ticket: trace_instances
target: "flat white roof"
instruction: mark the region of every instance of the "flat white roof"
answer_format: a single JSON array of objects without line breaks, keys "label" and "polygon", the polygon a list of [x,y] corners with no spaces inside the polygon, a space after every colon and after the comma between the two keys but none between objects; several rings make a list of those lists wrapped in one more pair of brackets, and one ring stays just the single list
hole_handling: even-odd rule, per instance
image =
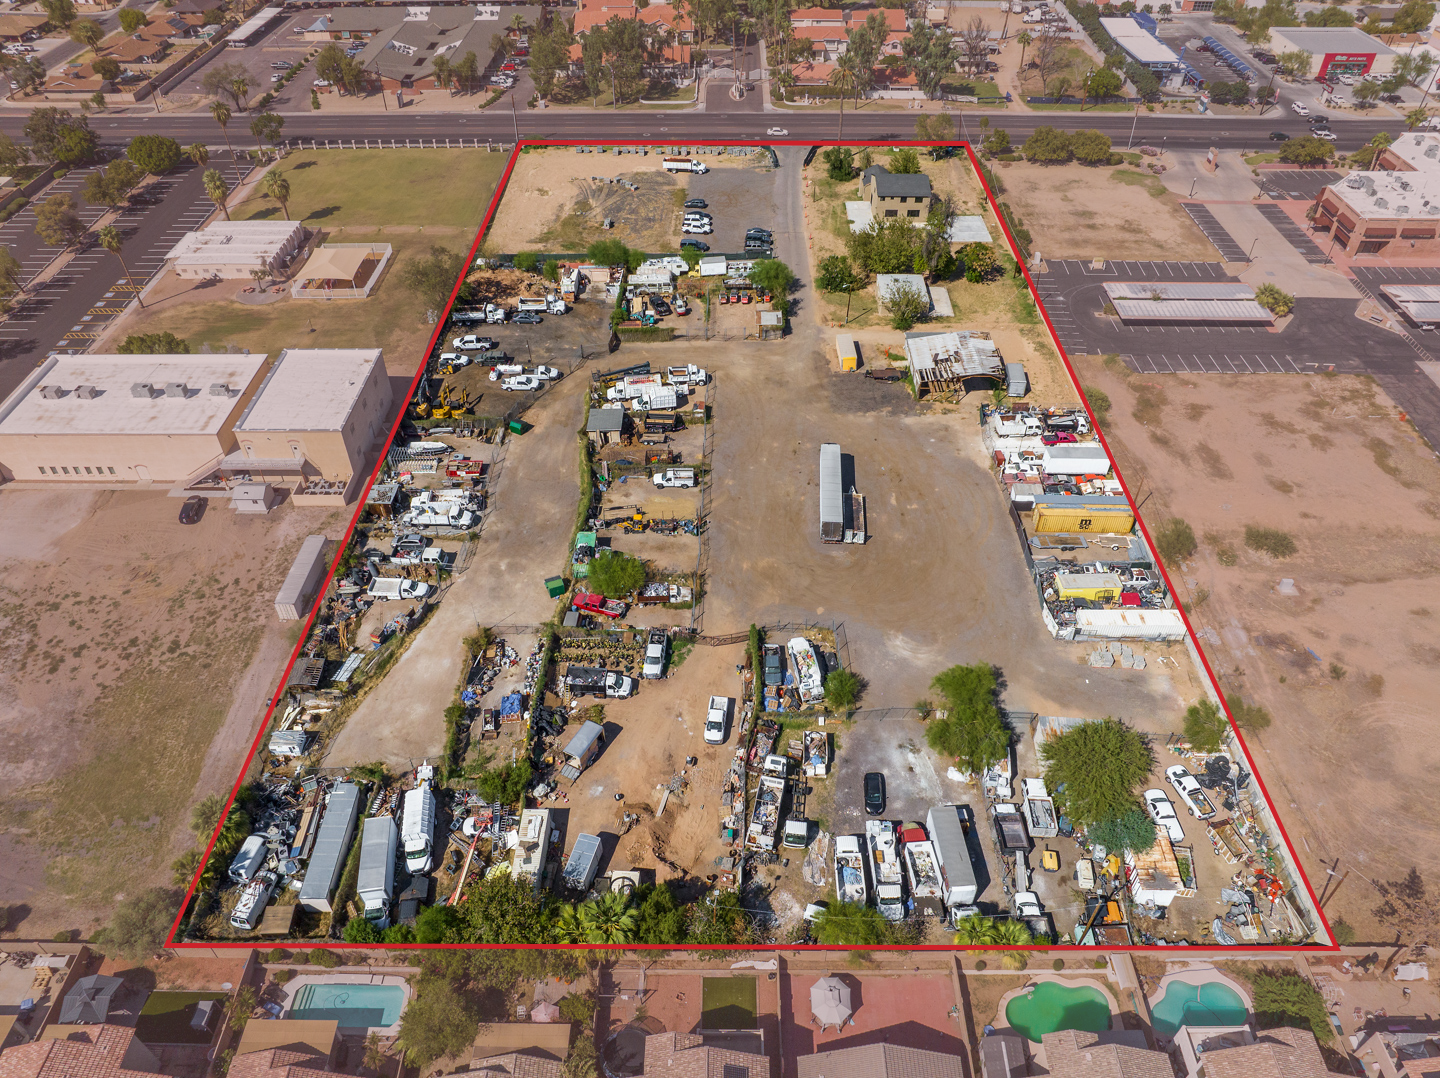
[{"label": "flat white roof", "polygon": [[1374,171],[1353,172],[1343,180],[1326,188],[1347,205],[1362,219],[1418,219],[1418,223],[1433,222],[1440,214],[1440,169],[1428,169],[1414,172],[1396,172]]},{"label": "flat white roof", "polygon": [[1368,54],[1376,56],[1393,56],[1396,52],[1374,37],[1354,27],[1272,27],[1270,32],[1272,40],[1272,47],[1277,51],[1283,51],[1285,43],[1294,49],[1310,52],[1317,60],[1329,54]]},{"label": "flat white roof", "polygon": [[1254,288],[1239,281],[1156,283],[1142,282],[1106,282],[1103,288],[1110,299],[1137,299],[1153,301],[1157,295],[1166,300],[1253,300]]},{"label": "flat white roof", "polygon": [[1408,132],[1399,136],[1389,148],[1390,153],[1400,158],[1417,171],[1440,172],[1440,135],[1429,133]]},{"label": "flat white roof", "polygon": [[[247,387],[266,361],[266,355],[108,355],[53,356],[35,370],[0,406],[0,435],[197,435],[218,433],[235,405],[235,397]],[[184,395],[166,395],[165,388],[170,383],[184,383]],[[57,386],[62,392],[54,400],[43,395],[44,387]],[[131,392],[139,382],[154,386],[150,394]],[[82,386],[93,387],[94,396],[88,399],[75,391]],[[211,394],[212,384],[228,385],[228,394]]]},{"label": "flat white roof", "polygon": [[237,433],[245,431],[324,431],[341,429],[351,413],[373,368],[383,362],[381,349],[286,349],[281,355],[235,427]]},{"label": "flat white roof", "polygon": [[1178,321],[1273,322],[1274,316],[1252,299],[1246,300],[1184,300],[1114,299],[1112,303],[1121,319]]},{"label": "flat white roof", "polygon": [[219,221],[202,230],[186,233],[165,256],[181,265],[226,263],[257,266],[271,261],[288,246],[298,246],[303,240],[303,227],[299,222],[245,221]]},{"label": "flat white roof", "polygon": [[265,7],[226,38],[227,41],[242,41],[246,40],[283,13],[283,6]]},{"label": "flat white roof", "polygon": [[1179,57],[1175,52],[1129,17],[1101,17],[1100,24],[1122,48],[1140,63],[1179,63]]}]

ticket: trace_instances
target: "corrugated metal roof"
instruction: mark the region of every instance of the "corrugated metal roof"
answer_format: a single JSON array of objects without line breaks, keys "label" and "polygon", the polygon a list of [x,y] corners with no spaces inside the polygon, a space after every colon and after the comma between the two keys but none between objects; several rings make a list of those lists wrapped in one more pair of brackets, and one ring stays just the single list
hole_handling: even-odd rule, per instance
[{"label": "corrugated metal roof", "polygon": [[359,806],[359,787],[351,783],[343,782],[337,784],[330,794],[303,883],[298,897],[300,904],[323,912],[329,910],[330,899],[347,855]]},{"label": "corrugated metal roof", "polygon": [[822,525],[830,523],[843,525],[843,507],[841,481],[841,451],[838,443],[824,443],[820,450],[820,520]]},{"label": "corrugated metal roof", "polygon": [[1274,316],[1254,301],[1201,301],[1179,300],[1117,299],[1112,302],[1121,319],[1191,321],[1250,321],[1273,322]]},{"label": "corrugated metal roof", "polygon": [[588,887],[594,877],[602,851],[601,839],[594,835],[583,833],[577,836],[575,844],[564,866],[563,875],[567,884],[576,890]]},{"label": "corrugated metal roof", "polygon": [[362,895],[369,893],[384,893],[388,897],[393,890],[395,853],[397,841],[395,821],[393,816],[367,818],[363,823],[362,842],[357,884],[358,893]]},{"label": "corrugated metal roof", "polygon": [[311,585],[313,576],[322,562],[326,540],[325,536],[317,534],[306,537],[288,573],[277,596],[276,603],[293,604],[300,602]]},{"label": "corrugated metal roof", "polygon": [[1440,302],[1440,285],[1384,285],[1381,289],[1385,294],[1398,302],[1408,302],[1427,301]]},{"label": "corrugated metal roof", "polygon": [[1099,22],[1124,50],[1141,63],[1179,63],[1179,58],[1175,52],[1132,19],[1124,18],[1101,18]]},{"label": "corrugated metal roof", "polygon": [[1155,295],[1174,300],[1253,300],[1254,290],[1251,286],[1238,282],[1198,282],[1162,283],[1142,282],[1106,282],[1103,289],[1111,299],[1136,299],[1151,300]]}]

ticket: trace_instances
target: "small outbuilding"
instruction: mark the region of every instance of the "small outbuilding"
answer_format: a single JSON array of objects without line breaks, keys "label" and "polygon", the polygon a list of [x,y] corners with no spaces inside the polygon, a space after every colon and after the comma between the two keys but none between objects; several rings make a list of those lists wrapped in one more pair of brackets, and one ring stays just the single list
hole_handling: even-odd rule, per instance
[{"label": "small outbuilding", "polygon": [[605,743],[604,728],[599,724],[588,719],[561,751],[566,760],[561,770],[561,776],[574,781],[597,758]]},{"label": "small outbuilding", "polygon": [[305,243],[305,230],[299,222],[285,221],[252,220],[248,221],[218,221],[201,230],[186,233],[166,256],[177,276],[183,278],[200,278],[249,279],[253,270],[261,269],[277,277]]},{"label": "small outbuilding", "polygon": [[584,833],[577,836],[575,844],[564,866],[563,877],[566,886],[572,890],[582,892],[588,890],[598,871],[603,853],[603,846],[598,836]]},{"label": "small outbuilding", "polygon": [[624,428],[625,410],[622,406],[593,408],[588,412],[586,431],[591,444],[597,449],[619,440]]},{"label": "small outbuilding", "polygon": [[298,620],[305,616],[314,600],[317,588],[325,573],[325,556],[326,536],[315,534],[307,537],[285,579],[275,601],[277,616],[284,621]]},{"label": "small outbuilding", "polygon": [[367,297],[378,282],[394,251],[390,244],[350,243],[323,244],[315,250],[297,274],[291,288],[292,298],[358,299]]}]

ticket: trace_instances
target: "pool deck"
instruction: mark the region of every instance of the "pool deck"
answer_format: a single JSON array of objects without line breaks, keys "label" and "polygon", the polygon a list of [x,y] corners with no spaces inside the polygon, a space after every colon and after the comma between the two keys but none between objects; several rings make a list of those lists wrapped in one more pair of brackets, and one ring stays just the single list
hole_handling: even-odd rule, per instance
[{"label": "pool deck", "polygon": [[[412,998],[412,992],[406,978],[390,974],[346,974],[301,975],[281,986],[281,1005],[285,1017],[291,1017],[295,996],[302,987],[313,985],[392,986],[400,988],[405,996],[402,1012]],[[383,1038],[399,1036],[400,1024],[398,1020],[393,1025],[382,1027],[340,1027],[344,1029],[365,1028]]]}]

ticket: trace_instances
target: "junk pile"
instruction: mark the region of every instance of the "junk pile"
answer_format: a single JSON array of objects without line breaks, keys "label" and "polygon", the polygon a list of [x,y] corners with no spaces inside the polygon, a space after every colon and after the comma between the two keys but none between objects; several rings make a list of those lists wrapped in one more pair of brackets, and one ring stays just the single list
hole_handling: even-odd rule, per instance
[{"label": "junk pile", "polygon": [[1120,644],[1101,644],[1095,651],[1090,653],[1087,661],[1090,667],[1107,669],[1113,667],[1117,660],[1122,668],[1133,669],[1146,669],[1147,659],[1141,655],[1136,655],[1128,645]]}]

